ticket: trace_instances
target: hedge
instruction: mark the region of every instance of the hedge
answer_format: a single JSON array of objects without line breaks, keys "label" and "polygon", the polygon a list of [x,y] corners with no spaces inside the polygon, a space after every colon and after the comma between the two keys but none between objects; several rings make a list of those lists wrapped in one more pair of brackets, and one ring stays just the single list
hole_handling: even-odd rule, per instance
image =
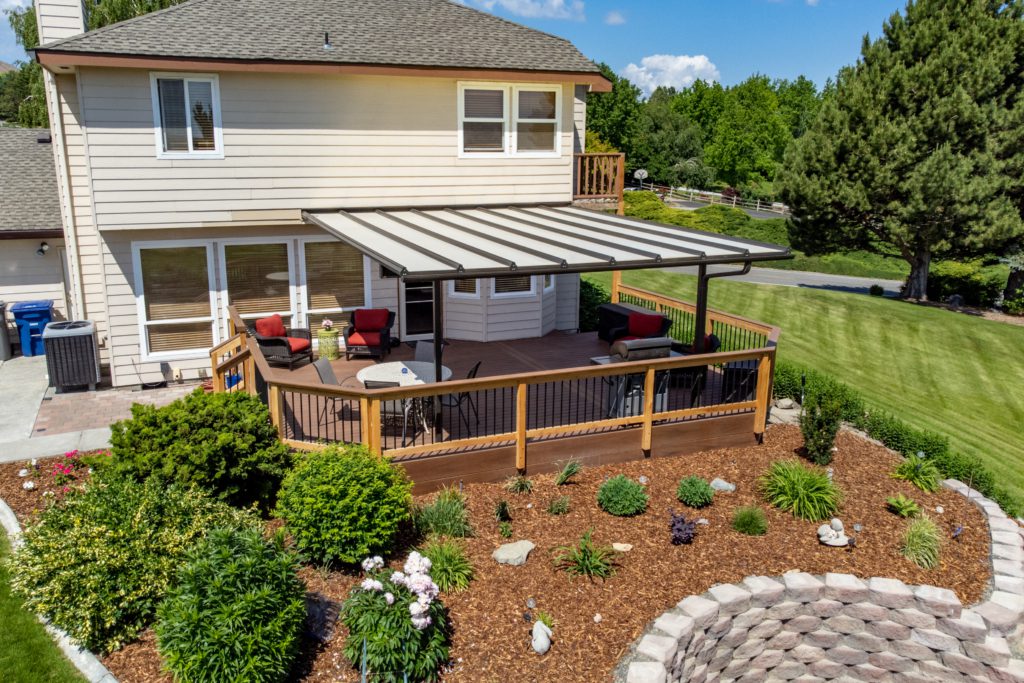
[{"label": "hedge", "polygon": [[1004,488],[997,486],[995,477],[978,458],[953,451],[946,437],[936,433],[915,428],[894,415],[869,408],[855,390],[830,375],[793,363],[778,361],[775,372],[774,392],[775,398],[787,398],[800,401],[804,392],[809,397],[825,392],[838,399],[842,405],[843,419],[882,443],[887,447],[906,456],[922,453],[926,458],[933,460],[945,477],[960,480],[994,501],[1009,515],[1016,517],[1024,515],[1024,502]]}]

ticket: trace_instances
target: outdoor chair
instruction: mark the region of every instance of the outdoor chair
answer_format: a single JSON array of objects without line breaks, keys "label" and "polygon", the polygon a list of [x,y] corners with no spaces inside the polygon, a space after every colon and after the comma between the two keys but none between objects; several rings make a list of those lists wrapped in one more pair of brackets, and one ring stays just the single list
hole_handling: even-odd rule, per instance
[{"label": "outdoor chair", "polygon": [[395,313],[386,309],[357,309],[352,312],[349,325],[344,329],[345,349],[346,360],[350,360],[353,355],[367,355],[379,358],[390,352],[391,344],[391,331],[396,317]]},{"label": "outdoor chair", "polygon": [[[435,359],[434,356],[434,344],[433,340],[421,340],[416,342],[414,350],[414,360],[420,362],[426,362],[433,363]],[[442,354],[447,343],[442,340],[441,345]]]},{"label": "outdoor chair", "polygon": [[[393,422],[402,421],[402,447],[406,446],[409,441],[415,441],[418,427],[418,422],[422,422],[425,430],[426,428],[425,417],[422,413],[421,402],[416,399],[382,400],[380,411],[382,422]],[[366,389],[379,389],[400,387],[400,382],[365,380],[364,385]],[[412,428],[410,433],[410,423]]]},{"label": "outdoor chair", "polygon": [[[326,386],[339,386],[340,384],[334,372],[329,360],[325,358],[320,358],[313,363],[322,384]],[[328,416],[337,399],[333,397],[321,396],[316,398],[318,405],[321,399],[324,403],[318,414],[318,427],[326,426],[328,422]],[[335,411],[336,420],[342,418],[341,412],[347,408],[347,401],[346,406],[340,411]]]},{"label": "outdoor chair", "polygon": [[268,317],[259,319],[247,326],[249,334],[256,339],[260,350],[269,364],[279,366],[286,366],[290,371],[298,362],[311,361],[313,356],[310,330],[302,328],[286,328],[280,315],[275,314]]},{"label": "outdoor chair", "polygon": [[[460,417],[467,430],[468,435],[471,430],[469,419],[469,412],[472,411],[476,424],[479,425],[480,419],[477,405],[474,396],[469,392],[460,392],[457,394],[448,394],[443,396],[440,400],[443,407],[450,409],[457,409]],[[466,375],[466,379],[475,379],[483,361],[478,361]]]},{"label": "outdoor chair", "polygon": [[610,344],[620,340],[625,341],[637,339],[659,337],[666,337],[673,323],[668,317],[655,313],[648,314],[637,312],[629,312],[626,325],[610,329],[608,333]]}]

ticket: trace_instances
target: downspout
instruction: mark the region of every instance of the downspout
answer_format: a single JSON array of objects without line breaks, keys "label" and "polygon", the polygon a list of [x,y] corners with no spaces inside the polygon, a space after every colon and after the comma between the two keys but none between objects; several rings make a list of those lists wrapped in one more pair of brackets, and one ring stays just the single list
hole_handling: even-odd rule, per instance
[{"label": "downspout", "polygon": [[702,353],[705,347],[708,300],[709,279],[749,274],[751,267],[751,261],[746,261],[741,269],[714,273],[707,273],[707,264],[701,263],[698,268],[698,278],[696,304],[694,338],[694,353]]}]

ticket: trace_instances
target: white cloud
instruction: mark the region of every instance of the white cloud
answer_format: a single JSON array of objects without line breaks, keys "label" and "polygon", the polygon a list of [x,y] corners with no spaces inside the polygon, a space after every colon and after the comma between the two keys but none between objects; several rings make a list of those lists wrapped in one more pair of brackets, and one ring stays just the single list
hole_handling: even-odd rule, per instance
[{"label": "white cloud", "polygon": [[583,0],[468,0],[460,0],[465,4],[473,4],[490,11],[497,6],[512,14],[532,18],[544,18],[577,20],[581,21],[585,19],[584,10],[585,4]]},{"label": "white cloud", "polygon": [[682,88],[692,85],[696,80],[717,81],[720,76],[718,69],[706,55],[672,55],[660,54],[643,57],[639,66],[631,62],[621,73],[648,94],[660,86],[667,86]]},{"label": "white cloud", "polygon": [[22,8],[30,4],[31,0],[0,0],[0,11],[5,11],[18,8]]},{"label": "white cloud", "polygon": [[626,23],[626,18],[621,12],[613,10],[607,14],[604,20],[605,24],[614,26],[621,25]]}]

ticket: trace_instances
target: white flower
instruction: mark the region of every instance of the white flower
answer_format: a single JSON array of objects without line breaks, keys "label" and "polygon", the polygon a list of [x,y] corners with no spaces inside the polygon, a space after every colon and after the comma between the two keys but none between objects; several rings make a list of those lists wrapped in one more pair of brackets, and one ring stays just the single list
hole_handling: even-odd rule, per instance
[{"label": "white flower", "polygon": [[31,460],[30,463],[32,467],[36,467],[38,464],[38,459],[35,459],[35,458]]},{"label": "white flower", "polygon": [[23,483],[23,489],[30,491],[35,489],[36,487],[35,483],[32,481],[27,481]]},{"label": "white flower", "polygon": [[414,617],[411,619],[413,626],[418,630],[423,630],[427,628],[431,623],[431,617],[424,615],[426,616]]},{"label": "white flower", "polygon": [[404,569],[407,574],[428,573],[432,565],[430,560],[416,551],[412,551],[409,555],[405,564]]},{"label": "white flower", "polygon": [[24,468],[19,470],[18,475],[18,476],[23,478],[28,476],[29,474],[29,470]]},{"label": "white flower", "polygon": [[391,582],[398,585],[405,585],[406,580],[406,576],[402,572],[396,571],[391,574],[390,579]]},{"label": "white flower", "polygon": [[409,610],[412,617],[417,617],[425,613],[428,608],[424,605],[417,601],[415,601],[409,604]]},{"label": "white flower", "polygon": [[361,588],[366,591],[379,591],[383,590],[383,585],[380,581],[370,578],[366,578],[361,584]]},{"label": "white flower", "polygon": [[439,590],[437,586],[429,576],[425,574],[415,574],[408,579],[407,585],[410,591],[421,597],[425,597],[429,600],[437,596]]},{"label": "white flower", "polygon": [[384,594],[385,601],[386,601],[388,605],[393,605],[395,601],[394,595],[392,593],[388,592]]},{"label": "white flower", "polygon": [[372,557],[368,557],[363,560],[361,564],[362,567],[365,572],[369,572],[384,566],[384,562],[381,556],[374,556]]}]

